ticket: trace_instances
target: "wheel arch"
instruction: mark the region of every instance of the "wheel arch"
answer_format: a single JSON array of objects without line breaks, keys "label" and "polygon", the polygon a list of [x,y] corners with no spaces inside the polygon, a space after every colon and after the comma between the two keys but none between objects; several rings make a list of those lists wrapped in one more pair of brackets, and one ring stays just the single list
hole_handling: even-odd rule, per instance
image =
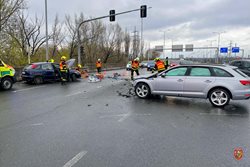
[{"label": "wheel arch", "polygon": [[9,75],[5,76],[4,77],[0,79],[0,82],[6,78],[9,78],[13,81],[11,82],[15,82],[15,80],[13,76],[7,76]]}]

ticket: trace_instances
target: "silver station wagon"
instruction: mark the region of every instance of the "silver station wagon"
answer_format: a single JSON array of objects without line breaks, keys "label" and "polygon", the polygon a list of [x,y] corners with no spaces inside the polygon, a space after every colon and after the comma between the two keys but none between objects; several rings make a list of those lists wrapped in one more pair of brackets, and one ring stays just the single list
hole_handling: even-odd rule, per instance
[{"label": "silver station wagon", "polygon": [[239,70],[238,68],[233,66],[219,65],[184,65],[180,66],[177,66],[160,73],[147,76],[139,76],[135,79],[133,83],[135,90],[136,95],[140,98],[148,98],[151,94],[156,95],[174,96],[179,97],[202,98],[207,99],[207,97],[213,106],[219,107],[223,107],[229,103],[230,99],[235,100],[245,100],[250,98],[250,78]]}]

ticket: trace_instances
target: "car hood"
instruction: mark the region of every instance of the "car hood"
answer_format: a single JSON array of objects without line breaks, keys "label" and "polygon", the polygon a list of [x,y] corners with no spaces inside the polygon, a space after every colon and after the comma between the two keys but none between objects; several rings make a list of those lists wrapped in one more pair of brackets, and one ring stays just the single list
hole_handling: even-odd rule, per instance
[{"label": "car hood", "polygon": [[135,80],[142,79],[146,79],[154,77],[158,75],[157,71],[156,73],[146,75],[142,75],[135,77]]},{"label": "car hood", "polygon": [[66,63],[69,69],[70,68],[74,65],[74,64],[76,60],[74,59],[68,59],[70,60],[66,61]]}]

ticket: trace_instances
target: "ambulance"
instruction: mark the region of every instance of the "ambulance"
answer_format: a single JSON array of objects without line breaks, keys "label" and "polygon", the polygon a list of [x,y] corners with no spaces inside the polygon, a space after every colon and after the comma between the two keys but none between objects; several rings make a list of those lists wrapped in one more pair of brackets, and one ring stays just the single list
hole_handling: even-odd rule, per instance
[{"label": "ambulance", "polygon": [[15,69],[12,67],[6,64],[0,59],[0,89],[7,90],[11,89],[13,85],[16,81],[15,74]]}]

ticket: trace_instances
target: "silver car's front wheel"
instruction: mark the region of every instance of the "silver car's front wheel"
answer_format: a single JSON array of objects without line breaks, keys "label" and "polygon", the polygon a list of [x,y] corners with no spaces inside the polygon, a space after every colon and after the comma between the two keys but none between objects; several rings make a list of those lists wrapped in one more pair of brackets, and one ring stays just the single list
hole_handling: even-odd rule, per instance
[{"label": "silver car's front wheel", "polygon": [[140,98],[145,98],[149,97],[150,93],[151,94],[149,86],[145,83],[140,83],[136,85],[135,90],[136,95]]},{"label": "silver car's front wheel", "polygon": [[223,107],[229,103],[230,99],[230,97],[227,91],[223,89],[214,89],[216,90],[212,90],[209,95],[209,99],[212,105],[213,105],[217,107]]}]

